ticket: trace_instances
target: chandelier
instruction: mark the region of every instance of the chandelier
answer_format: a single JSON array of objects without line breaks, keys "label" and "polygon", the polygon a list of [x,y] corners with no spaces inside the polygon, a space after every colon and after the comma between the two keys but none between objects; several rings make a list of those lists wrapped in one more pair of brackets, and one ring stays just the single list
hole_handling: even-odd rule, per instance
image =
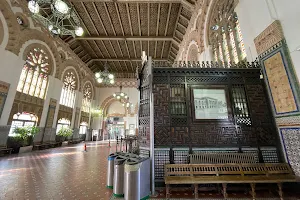
[{"label": "chandelier", "polygon": [[82,36],[84,32],[80,25],[80,21],[78,17],[75,12],[74,8],[68,3],[63,0],[30,0],[28,3],[28,7],[31,13],[33,18],[40,22],[52,33],[56,35],[72,35],[73,37],[78,36]]},{"label": "chandelier", "polygon": [[126,103],[125,101],[122,105],[125,107],[130,108],[128,107],[133,107],[133,104],[128,101]]},{"label": "chandelier", "polygon": [[117,99],[118,100],[120,100],[125,99],[125,101],[128,97],[128,95],[126,93],[122,92],[122,86],[120,86],[120,92],[115,92],[113,95],[113,97]]},{"label": "chandelier", "polygon": [[98,83],[110,84],[114,84],[115,80],[114,82],[114,75],[110,73],[109,73],[107,64],[105,63],[104,67],[104,71],[102,71],[95,73],[95,76]]}]

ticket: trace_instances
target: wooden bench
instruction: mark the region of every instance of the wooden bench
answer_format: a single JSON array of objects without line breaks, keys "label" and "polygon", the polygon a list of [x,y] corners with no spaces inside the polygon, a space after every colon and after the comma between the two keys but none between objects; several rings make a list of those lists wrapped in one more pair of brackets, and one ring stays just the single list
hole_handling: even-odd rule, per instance
[{"label": "wooden bench", "polygon": [[0,146],[0,156],[3,156],[5,154],[11,154],[11,153],[13,149],[11,148],[6,147],[8,146]]},{"label": "wooden bench", "polygon": [[237,163],[257,163],[258,161],[258,157],[256,153],[227,153],[222,152],[218,153],[208,153],[190,154],[189,157],[190,164],[208,164]]},{"label": "wooden bench", "polygon": [[170,194],[170,184],[189,184],[194,185],[194,190],[195,198],[198,198],[198,184],[222,184],[223,188],[223,195],[226,200],[227,196],[227,184],[250,184],[252,193],[253,200],[256,196],[255,189],[255,185],[258,183],[276,183],[278,186],[280,199],[283,199],[282,183],[287,182],[297,182],[297,179],[289,165],[285,163],[269,163],[265,164],[259,163],[253,164],[165,164],[165,171],[166,197],[169,198]]}]

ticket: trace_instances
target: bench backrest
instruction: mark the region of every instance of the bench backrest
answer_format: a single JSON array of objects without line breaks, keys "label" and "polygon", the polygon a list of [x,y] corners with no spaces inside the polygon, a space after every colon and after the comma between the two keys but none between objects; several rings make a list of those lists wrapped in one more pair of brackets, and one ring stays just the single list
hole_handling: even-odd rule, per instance
[{"label": "bench backrest", "polygon": [[266,175],[266,176],[282,174],[294,174],[288,163],[270,163],[266,164],[260,163],[256,163],[254,164],[165,164],[165,176],[193,176],[212,175],[216,176],[231,175],[239,175],[243,176],[252,175]]},{"label": "bench backrest", "polygon": [[257,163],[257,154],[255,153],[201,153],[197,154],[190,154],[189,156],[190,160],[190,164],[212,164],[231,163]]}]

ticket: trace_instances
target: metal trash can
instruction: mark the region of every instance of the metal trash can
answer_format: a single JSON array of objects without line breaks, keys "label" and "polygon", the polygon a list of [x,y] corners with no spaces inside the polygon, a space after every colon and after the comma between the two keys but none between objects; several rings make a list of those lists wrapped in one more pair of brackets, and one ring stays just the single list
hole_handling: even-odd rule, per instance
[{"label": "metal trash can", "polygon": [[124,199],[127,200],[138,200],[145,199],[149,198],[150,192],[150,160],[149,158],[135,157],[136,158],[131,158],[126,160],[125,164],[124,183]]},{"label": "metal trash can", "polygon": [[115,157],[119,154],[115,153],[113,153],[109,155],[108,158],[107,176],[107,188],[113,189],[113,185],[114,173],[114,161]]},{"label": "metal trash can", "polygon": [[127,158],[128,158],[127,156],[123,156],[119,155],[114,160],[114,172],[113,189],[113,193],[115,197],[123,197],[124,195],[124,164]]}]

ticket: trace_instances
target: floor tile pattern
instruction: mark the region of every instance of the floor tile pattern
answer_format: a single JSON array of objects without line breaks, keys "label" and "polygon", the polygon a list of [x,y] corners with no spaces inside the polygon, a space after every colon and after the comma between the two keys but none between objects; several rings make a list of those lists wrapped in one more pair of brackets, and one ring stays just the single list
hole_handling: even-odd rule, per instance
[{"label": "floor tile pattern", "polygon": [[110,199],[111,194],[111,190],[106,189],[106,181],[107,157],[111,151],[116,149],[112,147],[108,149],[107,144],[97,142],[87,143],[87,152],[84,152],[84,143],[60,148],[57,148],[10,156],[0,158],[0,200],[46,200],[50,199],[57,200],[64,199],[68,200],[97,199],[106,200]]}]

